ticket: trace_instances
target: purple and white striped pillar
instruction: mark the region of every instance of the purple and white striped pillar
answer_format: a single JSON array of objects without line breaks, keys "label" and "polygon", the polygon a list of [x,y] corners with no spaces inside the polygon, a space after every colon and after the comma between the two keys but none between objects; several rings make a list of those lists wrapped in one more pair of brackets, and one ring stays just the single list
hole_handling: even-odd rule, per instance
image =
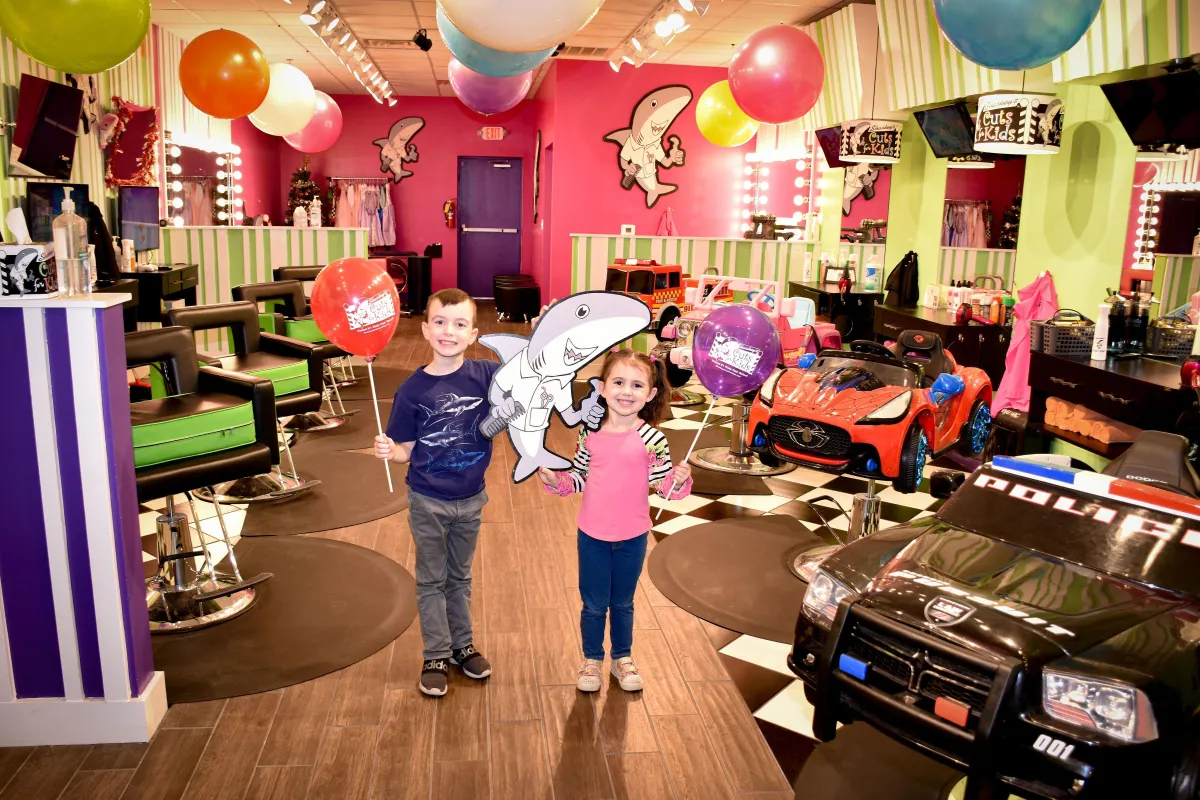
[{"label": "purple and white striped pillar", "polygon": [[7,429],[0,447],[0,746],[148,741],[167,710],[163,674],[153,670],[139,533],[121,305],[128,295],[97,294],[88,299],[0,299],[0,423]]}]

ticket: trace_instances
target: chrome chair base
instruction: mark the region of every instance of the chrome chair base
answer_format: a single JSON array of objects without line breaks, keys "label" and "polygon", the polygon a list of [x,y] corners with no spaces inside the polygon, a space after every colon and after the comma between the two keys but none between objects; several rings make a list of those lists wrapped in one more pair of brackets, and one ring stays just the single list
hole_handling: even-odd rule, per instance
[{"label": "chrome chair base", "polygon": [[194,492],[195,496],[204,501],[215,504],[246,504],[278,501],[292,498],[320,484],[320,480],[314,481],[281,472],[274,471],[268,473],[218,484],[213,487],[205,487]]},{"label": "chrome chair base", "polygon": [[670,404],[675,407],[685,407],[698,405],[704,403],[706,399],[704,396],[686,389],[677,388],[672,391]]},{"label": "chrome chair base", "polygon": [[317,432],[337,429],[348,421],[342,416],[327,416],[323,411],[295,415],[284,426],[285,430],[292,431]]},{"label": "chrome chair base", "polygon": [[756,476],[771,476],[784,474],[794,470],[796,465],[789,463],[783,463],[776,467],[766,465],[754,455],[741,455],[733,452],[727,447],[711,447],[694,450],[689,461],[694,465],[719,472]]},{"label": "chrome chair base", "polygon": [[203,601],[196,601],[197,594],[223,588],[222,584],[206,581],[196,586],[181,590],[162,584],[157,576],[147,581],[147,604],[150,620],[151,634],[181,632],[199,630],[236,617],[249,610],[257,600],[257,594],[254,588],[246,588],[224,596]]}]

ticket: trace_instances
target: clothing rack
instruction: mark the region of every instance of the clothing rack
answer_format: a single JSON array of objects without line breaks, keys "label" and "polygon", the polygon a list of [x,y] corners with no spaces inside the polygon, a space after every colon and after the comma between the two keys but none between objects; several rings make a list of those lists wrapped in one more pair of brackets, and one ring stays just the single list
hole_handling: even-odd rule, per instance
[{"label": "clothing rack", "polygon": [[975,206],[982,205],[986,206],[990,204],[990,200],[979,200],[951,199],[947,198],[944,202],[948,205],[952,204],[957,205]]},{"label": "clothing rack", "polygon": [[385,183],[391,179],[387,177],[331,177],[327,177],[328,182],[344,182],[367,183]]}]

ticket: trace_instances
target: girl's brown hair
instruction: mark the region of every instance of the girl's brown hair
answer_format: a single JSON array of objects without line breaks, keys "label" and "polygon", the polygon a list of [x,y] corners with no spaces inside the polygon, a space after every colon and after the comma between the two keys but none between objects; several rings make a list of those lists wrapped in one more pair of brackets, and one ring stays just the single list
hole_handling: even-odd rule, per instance
[{"label": "girl's brown hair", "polygon": [[670,418],[669,409],[672,389],[667,378],[665,363],[658,357],[653,357],[634,350],[624,349],[611,352],[607,355],[602,369],[601,380],[607,382],[612,371],[619,363],[632,363],[641,368],[649,378],[649,385],[657,391],[655,396],[647,402],[638,414],[643,421],[651,425],[657,425]]}]

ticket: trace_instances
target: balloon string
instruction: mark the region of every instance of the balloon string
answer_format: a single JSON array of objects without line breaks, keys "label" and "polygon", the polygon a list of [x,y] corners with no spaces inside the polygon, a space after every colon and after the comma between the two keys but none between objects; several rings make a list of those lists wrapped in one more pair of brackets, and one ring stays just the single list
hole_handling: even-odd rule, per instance
[{"label": "balloon string", "polygon": [[[373,402],[373,407],[377,424],[378,432],[380,436],[384,435],[379,409],[379,403],[377,395],[372,366],[373,358],[366,358]],[[387,477],[389,492],[394,494],[394,489],[392,479],[390,472],[390,461],[385,460],[384,464]]]},{"label": "balloon string", "polygon": [[[680,463],[687,464],[701,434],[705,429],[709,416],[715,405],[716,399],[715,394],[711,400],[710,404],[702,420],[700,428],[697,429],[692,442],[684,458]],[[672,484],[664,499],[669,502],[677,486],[673,472]],[[656,522],[661,515],[666,506],[662,506],[659,510],[655,518]]]}]

